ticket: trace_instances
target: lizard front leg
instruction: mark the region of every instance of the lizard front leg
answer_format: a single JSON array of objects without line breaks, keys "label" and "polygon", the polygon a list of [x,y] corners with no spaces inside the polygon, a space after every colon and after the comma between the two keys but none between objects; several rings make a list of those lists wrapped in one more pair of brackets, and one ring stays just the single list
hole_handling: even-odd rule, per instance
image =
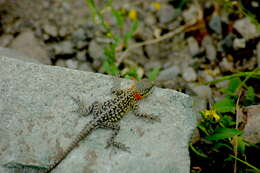
[{"label": "lizard front leg", "polygon": [[136,103],[133,107],[133,113],[138,117],[140,117],[148,119],[159,122],[161,122],[160,117],[159,116],[150,114],[144,113],[139,112],[139,107]]},{"label": "lizard front leg", "polygon": [[123,94],[125,92],[123,91],[125,90],[121,89],[112,88],[111,91],[111,93],[117,96],[119,96]]},{"label": "lizard front leg", "polygon": [[113,146],[124,151],[129,151],[129,147],[128,147],[124,144],[120,142],[115,141],[115,138],[118,134],[120,130],[120,125],[117,123],[105,122],[103,123],[98,127],[103,128],[109,128],[113,130],[112,136],[108,139],[107,144],[108,145],[104,148],[107,148],[111,146]]}]

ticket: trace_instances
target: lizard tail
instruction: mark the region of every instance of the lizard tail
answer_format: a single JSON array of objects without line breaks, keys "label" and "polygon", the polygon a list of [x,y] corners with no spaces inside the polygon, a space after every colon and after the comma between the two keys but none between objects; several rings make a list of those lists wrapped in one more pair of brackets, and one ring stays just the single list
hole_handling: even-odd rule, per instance
[{"label": "lizard tail", "polygon": [[94,121],[92,121],[84,127],[80,133],[69,146],[61,156],[59,156],[59,158],[52,164],[51,165],[48,169],[43,172],[44,173],[49,173],[59,165],[67,156],[79,143],[82,140],[86,137],[96,128],[97,128],[97,123]]}]

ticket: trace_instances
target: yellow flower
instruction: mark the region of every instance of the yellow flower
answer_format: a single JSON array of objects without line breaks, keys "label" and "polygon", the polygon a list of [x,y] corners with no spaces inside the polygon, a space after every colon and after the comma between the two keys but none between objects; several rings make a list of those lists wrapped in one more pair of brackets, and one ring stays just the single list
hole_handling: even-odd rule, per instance
[{"label": "yellow flower", "polygon": [[107,37],[112,38],[112,36],[113,36],[111,32],[108,32],[106,35]]},{"label": "yellow flower", "polygon": [[132,20],[136,20],[137,18],[137,11],[135,9],[131,9],[128,14],[128,17]]},{"label": "yellow flower", "polygon": [[220,116],[217,114],[216,110],[212,109],[213,110],[208,110],[202,111],[202,112],[206,119],[214,119],[215,121],[219,121],[220,120]]},{"label": "yellow flower", "polygon": [[160,2],[154,2],[153,4],[152,2],[152,7],[157,10],[160,10],[161,6]]}]

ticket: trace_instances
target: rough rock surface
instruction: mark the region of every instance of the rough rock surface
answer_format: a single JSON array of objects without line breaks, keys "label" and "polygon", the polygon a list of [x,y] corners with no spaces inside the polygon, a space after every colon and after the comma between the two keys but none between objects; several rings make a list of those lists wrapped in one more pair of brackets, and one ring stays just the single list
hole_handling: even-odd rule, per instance
[{"label": "rough rock surface", "polygon": [[[109,76],[87,72],[72,70],[60,67],[55,67],[24,62],[2,56],[0,57],[0,173],[6,173],[9,171],[1,165],[11,161],[15,161],[24,164],[47,165],[54,160],[56,156],[60,154],[64,151],[86,123],[92,118],[90,117],[82,117],[72,111],[78,108],[70,96],[80,96],[88,105],[95,101],[103,101],[112,97],[110,91],[113,81]],[[140,103],[141,111],[155,114],[161,116],[162,123],[150,123],[136,117],[130,112],[121,122],[121,130],[117,138],[131,148],[131,153],[121,151],[110,148],[104,149],[107,140],[111,134],[111,130],[105,130],[99,129],[94,132],[86,139],[80,143],[58,167],[52,173],[118,173],[159,173],[167,173],[171,172],[178,173],[188,173],[190,168],[188,148],[188,143],[191,133],[195,126],[195,117],[192,111],[192,101],[190,97],[186,95],[172,90],[156,88],[152,95]],[[121,88],[126,88],[130,86],[131,82],[127,80],[122,80]]]}]

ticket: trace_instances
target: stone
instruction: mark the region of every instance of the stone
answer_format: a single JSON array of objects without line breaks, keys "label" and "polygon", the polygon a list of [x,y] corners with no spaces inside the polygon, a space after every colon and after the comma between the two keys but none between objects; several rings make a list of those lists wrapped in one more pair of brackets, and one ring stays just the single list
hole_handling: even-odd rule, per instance
[{"label": "stone", "polygon": [[198,71],[198,76],[202,78],[205,82],[208,82],[214,80],[214,79],[211,75],[204,71]]},{"label": "stone", "polygon": [[199,85],[192,83],[191,83],[187,85],[189,85],[189,86],[196,95],[201,98],[207,99],[211,99],[212,97],[212,91],[210,87],[206,85]]},{"label": "stone", "polygon": [[73,54],[75,52],[73,46],[72,42],[70,41],[62,41],[62,42],[55,44],[53,48],[54,48],[55,55],[56,54],[62,54],[60,55]]},{"label": "stone", "polygon": [[7,34],[3,35],[0,37],[0,46],[2,47],[6,47],[10,44],[13,39],[13,35]]},{"label": "stone", "polygon": [[97,59],[104,58],[104,54],[103,49],[104,47],[99,44],[98,44],[96,40],[91,40],[89,44],[88,51],[88,52],[91,58],[92,57],[93,59]]},{"label": "stone", "polygon": [[226,52],[231,52],[229,51],[233,50],[233,41],[236,37],[233,33],[229,33],[221,42],[220,40],[220,44],[219,51]]},{"label": "stone", "polygon": [[209,26],[213,31],[219,34],[222,34],[222,30],[221,21],[220,17],[216,15],[212,16],[211,20],[210,18]]},{"label": "stone", "polygon": [[217,54],[217,51],[214,45],[213,46],[213,41],[211,37],[208,35],[204,37],[202,41],[202,45],[205,49],[206,53],[207,60],[208,59],[212,62],[214,62],[216,58]]},{"label": "stone", "polygon": [[177,15],[178,13],[179,15],[179,11],[178,9],[174,9],[173,6],[165,4],[166,5],[163,5],[159,11],[158,10],[157,15],[159,18],[160,23],[163,24],[167,23],[173,20]]},{"label": "stone", "polygon": [[5,56],[14,58],[20,60],[33,63],[41,64],[41,62],[40,62],[36,59],[29,57],[23,53],[15,50],[13,49],[0,47],[0,56]]},{"label": "stone", "polygon": [[25,31],[16,37],[12,42],[10,46],[10,48],[12,48],[21,52],[28,56],[29,56],[44,64],[51,64],[50,58],[48,56],[48,52],[43,47],[40,43],[35,37],[33,32],[31,31]]},{"label": "stone", "polygon": [[233,71],[234,69],[234,65],[233,61],[228,61],[228,59],[227,58],[223,58],[219,64],[219,66],[222,72],[224,72]]},{"label": "stone", "polygon": [[224,72],[233,71],[234,70],[234,66],[233,61],[228,61],[228,59],[227,58],[223,58],[221,62],[219,64],[221,71]]},{"label": "stone", "polygon": [[242,134],[245,140],[253,144],[255,144],[260,143],[260,125],[259,127],[260,121],[260,105],[251,105],[253,106],[246,107],[244,111],[242,112],[245,112],[247,116],[247,121],[244,129],[244,133]]},{"label": "stone", "polygon": [[86,62],[82,63],[81,63],[78,68],[78,70],[84,71],[93,72],[93,70],[90,64]]},{"label": "stone", "polygon": [[65,62],[67,67],[73,69],[77,69],[78,67],[78,61],[73,59],[67,59],[69,60],[65,60],[67,61]]},{"label": "stone", "polygon": [[[71,97],[75,97],[80,96],[88,105],[96,101],[102,102],[112,97],[110,90],[113,85],[113,81],[111,77],[105,75],[86,72],[53,66],[46,66],[23,62],[5,57],[0,57],[0,159],[1,163],[0,168],[0,173],[7,172],[9,170],[1,165],[14,161],[26,165],[30,164],[35,165],[48,165],[60,154],[64,151],[83,127],[92,117],[83,117],[74,112],[78,107]],[[162,123],[149,123],[134,116],[132,112],[122,119],[121,123],[121,129],[117,139],[123,142],[130,147],[131,153],[118,150],[111,148],[105,149],[107,139],[111,134],[110,130],[97,129],[93,133],[80,143],[78,147],[71,152],[66,159],[62,161],[52,173],[70,173],[74,172],[79,173],[93,172],[102,173],[120,173],[124,172],[147,173],[169,172],[180,173],[190,173],[190,167],[188,142],[195,127],[196,122],[195,115],[192,110],[192,99],[188,95],[172,90],[155,88],[153,94],[144,100],[140,102],[140,111],[155,114],[161,117]],[[121,79],[121,88],[127,88],[131,86],[132,80]]]},{"label": "stone", "polygon": [[257,30],[257,29],[256,25],[251,22],[248,17],[247,17],[240,19],[235,22],[234,25],[233,25],[236,30],[247,40],[255,38],[259,36],[260,36],[260,30]]},{"label": "stone", "polygon": [[161,61],[151,60],[152,61],[147,61],[149,62],[145,63],[144,67],[145,71],[149,71],[155,69],[153,68],[157,68],[162,67],[162,62]]},{"label": "stone", "polygon": [[82,29],[84,28],[80,28],[76,30],[72,35],[73,38],[78,41],[81,41],[86,39],[86,35],[84,30]]},{"label": "stone", "polygon": [[189,48],[189,51],[192,56],[194,56],[198,54],[200,50],[199,49],[199,45],[197,41],[194,37],[189,37],[187,40]]},{"label": "stone", "polygon": [[160,53],[160,47],[158,45],[150,44],[152,45],[147,45],[144,47],[145,51],[150,59],[154,59],[152,60],[158,59],[159,56],[160,58],[160,55],[161,51]]},{"label": "stone", "polygon": [[149,14],[146,15],[144,21],[147,26],[152,26],[156,23],[156,19],[154,15],[149,13]]},{"label": "stone", "polygon": [[198,13],[199,11],[198,7],[195,6],[197,5],[191,5],[190,7],[182,12],[182,15],[186,24],[190,24],[196,22],[197,20]]},{"label": "stone", "polygon": [[239,38],[235,38],[233,42],[233,46],[235,50],[242,49],[240,48],[245,48],[246,46],[246,40],[244,38],[240,38],[239,40]]},{"label": "stone", "polygon": [[81,52],[77,52],[76,56],[77,60],[82,61],[86,61],[86,51],[79,51]]},{"label": "stone", "polygon": [[189,67],[185,69],[182,75],[184,79],[185,80],[189,82],[191,81],[195,81],[197,79],[197,75],[193,68],[191,67]]},{"label": "stone", "polygon": [[58,30],[56,26],[48,24],[47,24],[43,26],[43,28],[46,34],[50,35],[52,37],[57,37],[58,33]]},{"label": "stone", "polygon": [[172,66],[172,67],[162,70],[159,74],[157,78],[158,81],[175,80],[180,73],[180,70],[178,66]]},{"label": "stone", "polygon": [[64,59],[58,59],[55,64],[57,66],[63,67],[67,67],[66,63]]}]

